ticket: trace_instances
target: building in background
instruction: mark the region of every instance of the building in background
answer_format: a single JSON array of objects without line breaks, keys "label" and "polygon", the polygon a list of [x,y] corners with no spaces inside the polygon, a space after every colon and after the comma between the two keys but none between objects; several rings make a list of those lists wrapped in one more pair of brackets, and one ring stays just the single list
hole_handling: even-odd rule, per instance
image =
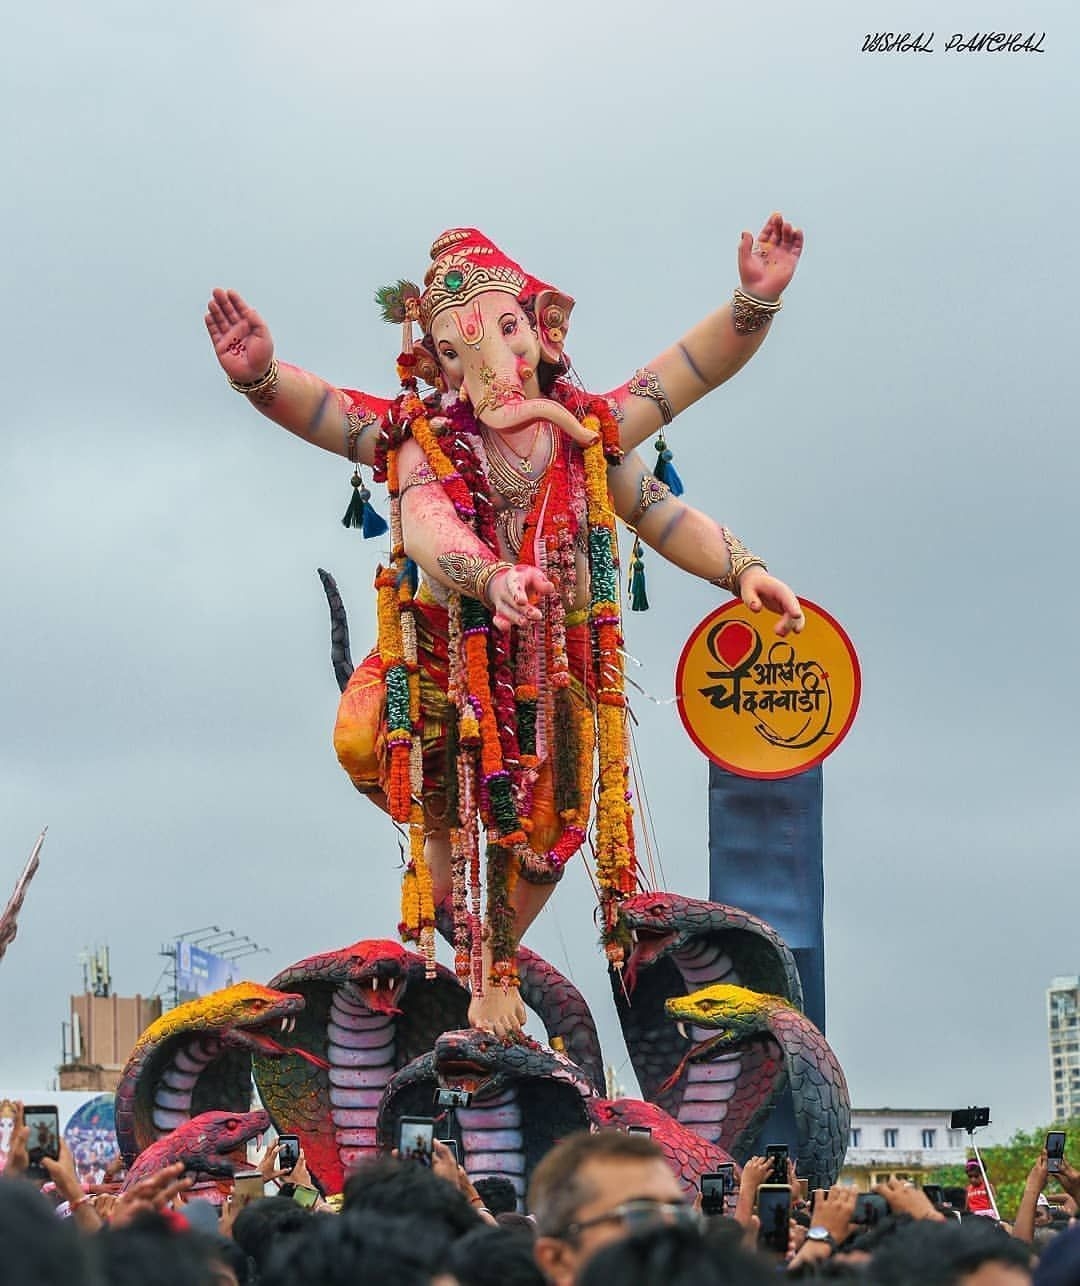
[{"label": "building in background", "polygon": [[1080,1115],[1080,1026],[1077,1021],[1080,1008],[1080,976],[1062,976],[1053,979],[1047,993],[1047,1016],[1050,1060],[1053,1120],[1061,1120]]},{"label": "building in background", "polygon": [[59,1088],[64,1091],[115,1091],[131,1050],[142,1032],[162,1014],[161,997],[123,997],[113,994],[107,947],[81,956],[84,976],[84,993],[70,997],[70,1023],[63,1025],[62,1060],[58,1070]]},{"label": "building in background", "polygon": [[930,1172],[943,1166],[963,1164],[966,1158],[967,1136],[965,1131],[950,1129],[951,1109],[853,1109],[851,1113],[850,1139],[840,1180],[865,1191],[891,1177],[909,1180],[920,1185]]}]

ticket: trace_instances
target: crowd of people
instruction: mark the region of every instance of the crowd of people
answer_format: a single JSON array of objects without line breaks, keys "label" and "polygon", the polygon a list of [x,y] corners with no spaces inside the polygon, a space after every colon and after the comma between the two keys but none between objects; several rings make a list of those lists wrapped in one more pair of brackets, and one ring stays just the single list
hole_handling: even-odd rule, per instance
[{"label": "crowd of people", "polygon": [[[751,1158],[720,1205],[690,1199],[659,1145],[650,1137],[613,1130],[572,1135],[556,1145],[531,1174],[525,1214],[509,1179],[471,1180],[444,1143],[436,1140],[430,1167],[391,1154],[368,1160],[351,1174],[339,1199],[322,1195],[302,1157],[287,1171],[278,1166],[278,1145],[268,1146],[258,1169],[263,1198],[242,1201],[240,1184],[220,1183],[209,1201],[178,1163],[123,1189],[118,1173],[91,1191],[83,1188],[67,1145],[31,1166],[28,1130],[17,1123],[7,1169],[0,1179],[0,1286],[317,1286],[393,1282],[395,1286],[762,1286],[778,1276],[862,1279],[873,1286],[962,1283],[968,1286],[1059,1286],[1080,1281],[1080,1174],[1066,1160],[1054,1175],[1063,1191],[1049,1202],[1046,1153],[1034,1162],[1012,1223],[967,1208],[964,1188],[929,1193],[896,1178],[876,1187],[877,1202],[860,1201],[856,1189],[842,1185],[803,1196],[793,1166],[777,1177],[772,1158]],[[781,1237],[761,1226],[762,1191],[784,1189],[793,1200]]]}]

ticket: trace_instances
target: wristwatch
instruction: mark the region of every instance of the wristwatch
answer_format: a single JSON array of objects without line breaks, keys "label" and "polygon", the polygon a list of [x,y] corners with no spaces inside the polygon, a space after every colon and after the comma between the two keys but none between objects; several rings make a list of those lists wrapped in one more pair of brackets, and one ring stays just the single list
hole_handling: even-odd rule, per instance
[{"label": "wristwatch", "polygon": [[835,1250],[836,1246],[836,1241],[824,1226],[818,1225],[813,1225],[808,1229],[807,1236],[807,1240],[817,1243],[823,1243],[829,1246],[830,1250]]}]

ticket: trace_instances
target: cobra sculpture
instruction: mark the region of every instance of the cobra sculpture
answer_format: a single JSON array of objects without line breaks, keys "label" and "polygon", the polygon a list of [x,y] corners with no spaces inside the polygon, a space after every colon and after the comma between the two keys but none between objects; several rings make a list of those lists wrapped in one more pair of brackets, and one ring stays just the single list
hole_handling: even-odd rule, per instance
[{"label": "cobra sculpture", "polygon": [[147,1148],[194,1116],[211,1109],[243,1114],[251,1105],[252,1054],[257,1051],[271,1058],[286,1052],[281,1043],[304,1009],[304,999],[300,997],[245,981],[169,1010],[142,1033],[126,1063],[115,1097],[116,1134],[120,1151],[129,1165]]},{"label": "cobra sculpture", "polygon": [[516,1040],[504,1040],[473,1028],[442,1033],[432,1050],[395,1074],[387,1088],[379,1116],[379,1140],[385,1149],[396,1145],[399,1118],[410,1115],[430,1116],[439,1089],[469,1096],[468,1103],[445,1112],[440,1136],[457,1139],[462,1163],[472,1179],[500,1175],[510,1179],[522,1199],[533,1167],[555,1142],[570,1133],[591,1128],[590,1103],[597,1096],[588,1078],[565,1056],[522,1035]]},{"label": "cobra sculpture", "polygon": [[268,1113],[261,1110],[243,1113],[212,1111],[187,1119],[172,1131],[143,1150],[129,1168],[122,1191],[176,1162],[183,1162],[186,1175],[225,1179],[232,1178],[238,1165],[244,1161],[242,1149],[266,1130],[270,1124]]},{"label": "cobra sculpture", "polygon": [[609,971],[616,1007],[632,1063],[645,1099],[656,1103],[681,1122],[712,1141],[719,1141],[738,1080],[754,1071],[737,1052],[717,1060],[707,1069],[695,1067],[674,1084],[668,1082],[688,1043],[665,1014],[666,1001],[718,982],[735,982],[801,1003],[801,989],[793,956],[781,939],[763,922],[734,908],[666,893],[648,893],[627,898],[621,906],[621,919],[633,945],[624,972]]},{"label": "cobra sculpture", "polygon": [[[523,944],[516,954],[516,968],[520,981],[520,993],[523,1003],[542,1021],[550,1047],[566,1055],[587,1076],[598,1095],[605,1092],[604,1062],[596,1025],[589,1006],[580,990],[554,966]],[[447,942],[453,945],[453,923],[449,903],[445,902],[436,911],[436,927]]]},{"label": "cobra sculpture", "polygon": [[[597,1129],[626,1129],[630,1127],[648,1127],[654,1141],[661,1146],[670,1165],[680,1179],[687,1193],[697,1193],[700,1175],[717,1171],[720,1164],[731,1163],[735,1160],[722,1146],[709,1142],[671,1117],[655,1104],[635,1099],[623,1098],[612,1100],[604,1099],[590,1100],[587,1105],[592,1120]],[[742,1172],[736,1162],[736,1173]]]},{"label": "cobra sculpture", "polygon": [[761,1070],[761,1083],[754,1087],[752,1119],[746,1133],[752,1137],[788,1084],[796,1107],[799,1171],[814,1188],[832,1186],[842,1166],[850,1128],[850,1100],[843,1072],[825,1038],[803,1013],[779,997],[764,995],[736,986],[719,984],[667,1002],[667,1016],[681,1025],[691,1024],[695,1033],[710,1032],[705,1040],[698,1040],[689,1047],[671,1079],[683,1075],[688,1068],[710,1066],[714,1058],[731,1052],[761,1051],[755,1063]]},{"label": "cobra sculpture", "polygon": [[[432,1049],[442,1031],[463,1026],[467,1018],[468,994],[448,969],[438,967],[436,979],[424,980],[424,958],[393,941],[378,939],[306,958],[275,975],[270,986],[302,996],[305,1006],[280,1055],[254,1058],[254,1080],[278,1131],[298,1134],[311,1172],[329,1192],[341,1192],[347,1172],[360,1160],[377,1150],[377,1108],[394,1072]],[[304,1056],[307,1051],[318,1055],[317,1063]]]}]

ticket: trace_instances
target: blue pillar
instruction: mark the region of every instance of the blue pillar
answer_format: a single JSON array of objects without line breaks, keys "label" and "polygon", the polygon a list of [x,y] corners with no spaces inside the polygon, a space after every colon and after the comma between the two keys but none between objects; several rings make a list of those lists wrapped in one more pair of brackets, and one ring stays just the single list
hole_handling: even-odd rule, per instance
[{"label": "blue pillar", "polygon": [[[737,776],[710,762],[709,804],[710,900],[735,906],[760,917],[774,928],[793,951],[803,987],[805,1013],[821,1031],[825,1031],[825,999],[823,913],[822,769],[820,765],[794,776],[772,781]],[[787,1142],[793,1156],[797,1154],[794,1118],[789,1095],[784,1098],[759,1135],[760,1143]]]}]

